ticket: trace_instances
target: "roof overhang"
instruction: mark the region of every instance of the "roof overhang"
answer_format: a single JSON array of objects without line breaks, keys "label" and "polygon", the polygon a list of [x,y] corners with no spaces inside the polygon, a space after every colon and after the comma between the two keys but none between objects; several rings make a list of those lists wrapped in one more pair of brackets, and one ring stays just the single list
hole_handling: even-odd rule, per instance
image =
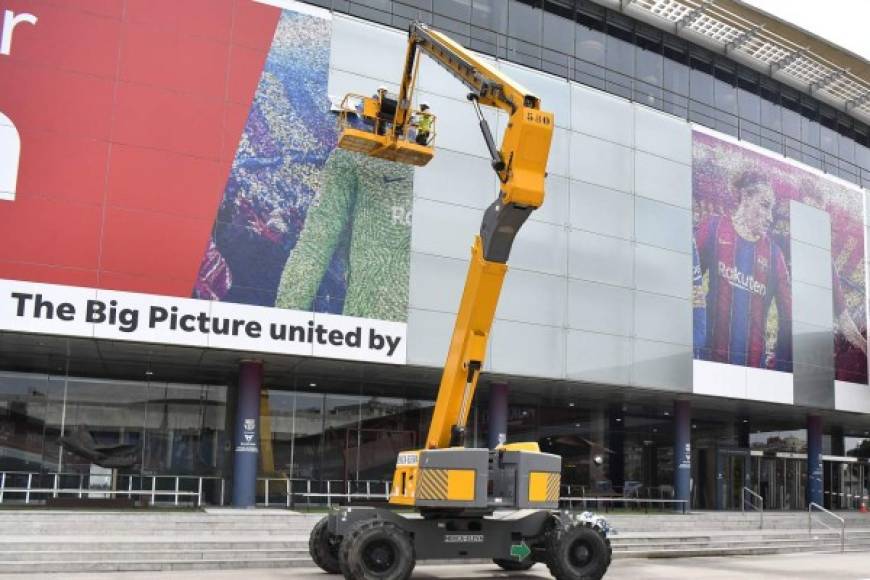
[{"label": "roof overhang", "polygon": [[862,58],[800,28],[737,0],[594,0],[595,2],[693,42],[747,66],[832,106],[866,123],[870,123],[870,63]]}]

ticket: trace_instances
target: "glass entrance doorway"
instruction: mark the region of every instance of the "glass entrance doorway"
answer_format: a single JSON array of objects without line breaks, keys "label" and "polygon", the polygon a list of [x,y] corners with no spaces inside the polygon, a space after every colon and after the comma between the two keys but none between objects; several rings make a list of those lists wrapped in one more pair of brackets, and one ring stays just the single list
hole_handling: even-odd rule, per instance
[{"label": "glass entrance doorway", "polygon": [[806,458],[803,454],[785,453],[766,454],[761,452],[742,449],[719,449],[717,464],[717,485],[716,509],[731,510],[740,510],[744,486],[764,498],[764,510],[802,510],[806,508]]},{"label": "glass entrance doorway", "polygon": [[855,510],[859,509],[862,498],[868,495],[870,488],[870,465],[855,458],[843,457],[824,457],[824,500],[826,508],[836,510]]},{"label": "glass entrance doorway", "polygon": [[774,455],[753,453],[752,459],[751,489],[763,497],[765,509],[776,510],[802,510],[806,508],[806,457],[799,454],[785,453],[778,453]]}]

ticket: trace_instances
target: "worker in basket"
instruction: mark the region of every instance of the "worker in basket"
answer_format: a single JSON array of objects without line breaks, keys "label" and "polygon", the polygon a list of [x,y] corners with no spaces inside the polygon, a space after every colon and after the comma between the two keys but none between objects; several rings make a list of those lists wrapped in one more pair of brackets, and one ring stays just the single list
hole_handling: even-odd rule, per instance
[{"label": "worker in basket", "polygon": [[420,111],[415,115],[414,124],[416,128],[416,135],[415,140],[417,144],[424,145],[428,145],[433,128],[434,116],[429,111],[430,108],[427,102],[420,103]]}]

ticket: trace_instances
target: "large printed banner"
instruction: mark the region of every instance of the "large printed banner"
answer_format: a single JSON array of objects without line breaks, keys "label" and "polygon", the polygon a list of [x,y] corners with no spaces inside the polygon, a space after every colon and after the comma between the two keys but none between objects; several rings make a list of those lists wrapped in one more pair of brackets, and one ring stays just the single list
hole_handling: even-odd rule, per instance
[{"label": "large printed banner", "polygon": [[831,256],[832,304],[814,305],[834,310],[831,346],[837,380],[867,384],[863,203],[863,193],[858,188],[699,130],[693,132],[694,305],[694,343],[696,359],[789,372],[793,369],[792,265],[790,203],[799,202],[828,213],[831,225]]},{"label": "large printed banner", "polygon": [[0,142],[5,144],[0,157],[0,329],[398,363],[405,362],[413,169],[337,149],[337,114],[327,91],[332,23],[326,11],[285,0],[284,9],[252,0],[178,1],[169,12],[160,2],[106,3],[84,9],[75,4],[20,0],[2,5],[15,30],[6,34],[0,57]]},{"label": "large printed banner", "polygon": [[338,149],[335,108],[327,95],[330,36],[330,20],[285,9],[282,13],[235,159],[194,290],[194,297],[405,322],[407,316],[410,222],[406,217],[411,213],[413,168]]},{"label": "large printed banner", "polygon": [[0,284],[0,327],[7,330],[144,342],[241,350],[268,353],[336,358],[390,363],[405,359],[405,324],[393,322],[208,301],[123,292],[2,280]]}]

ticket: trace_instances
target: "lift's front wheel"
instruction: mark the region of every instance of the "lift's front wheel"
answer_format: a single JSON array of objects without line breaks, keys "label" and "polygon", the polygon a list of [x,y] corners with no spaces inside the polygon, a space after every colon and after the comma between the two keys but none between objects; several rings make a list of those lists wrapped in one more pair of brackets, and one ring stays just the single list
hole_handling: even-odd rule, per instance
[{"label": "lift's front wheel", "polygon": [[507,571],[524,571],[529,569],[536,563],[530,559],[522,561],[496,558],[492,561],[499,567]]},{"label": "lift's front wheel", "polygon": [[339,553],[340,538],[329,533],[328,526],[328,516],[321,519],[313,528],[309,540],[309,552],[312,559],[316,565],[326,572],[332,574],[337,574],[341,572],[339,564]]},{"label": "lift's front wheel", "polygon": [[606,572],[611,560],[612,550],[604,533],[590,525],[578,524],[564,529],[554,529],[548,534],[546,539],[547,565],[551,573],[556,580],[600,580]]},{"label": "lift's front wheel", "polygon": [[370,520],[359,523],[344,539],[339,550],[340,566],[346,580],[407,580],[410,576],[415,564],[414,548],[409,536],[395,525],[381,520]]}]

